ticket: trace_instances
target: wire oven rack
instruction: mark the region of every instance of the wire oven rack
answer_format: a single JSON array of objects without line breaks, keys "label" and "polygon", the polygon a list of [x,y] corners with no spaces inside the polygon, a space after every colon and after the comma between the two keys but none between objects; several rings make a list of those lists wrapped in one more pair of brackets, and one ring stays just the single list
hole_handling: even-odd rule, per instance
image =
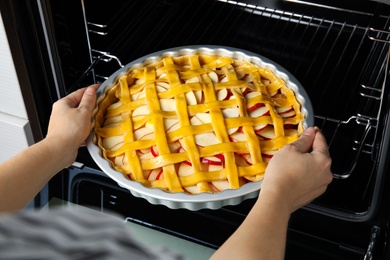
[{"label": "wire oven rack", "polygon": [[[351,59],[351,63],[358,58],[360,49],[366,47],[366,39],[373,41],[370,54],[365,60],[364,68],[361,75],[357,77],[360,82],[354,89],[360,97],[359,107],[355,112],[345,108],[341,117],[336,117],[331,113],[323,112],[320,106],[319,112],[315,115],[316,123],[323,131],[327,138],[330,151],[340,149],[340,139],[346,139],[342,129],[357,129],[355,135],[347,145],[348,163],[343,162],[342,167],[337,167],[332,170],[336,179],[345,180],[356,174],[356,168],[362,156],[370,156],[372,162],[376,162],[380,156],[379,146],[382,136],[383,119],[388,109],[386,105],[386,97],[388,93],[388,84],[387,77],[389,72],[390,38],[390,32],[382,28],[378,29],[344,22],[291,12],[233,1],[226,1],[220,0],[220,2],[241,10],[240,14],[247,13],[252,17],[266,17],[265,23],[277,24],[279,30],[286,31],[292,29],[290,40],[298,31],[298,27],[303,27],[302,32],[310,35],[309,39],[303,39],[307,36],[301,35],[294,47],[287,45],[281,48],[276,39],[273,44],[283,51],[278,51],[277,55],[282,56],[289,47],[309,57],[309,50],[300,50],[300,44],[315,45],[315,38],[320,37],[319,28],[335,28],[340,31],[338,35],[330,37],[331,29],[325,29],[324,38],[319,46],[325,45],[328,36],[335,42],[342,38],[346,42],[345,49],[355,40],[355,31],[363,32],[361,39],[360,37],[356,55]],[[91,57],[93,61],[81,76],[74,84],[71,89],[77,88],[87,75],[93,75],[94,82],[103,82],[110,75],[104,75],[96,69],[100,63],[114,63],[117,68],[123,67],[123,55],[119,52],[115,55],[109,51],[90,48]],[[86,21],[89,35],[95,37],[110,37],[110,24],[102,24],[90,21]],[[164,46],[164,41],[160,39],[154,46],[150,46],[150,41],[136,48],[132,51],[140,55],[170,46]],[[266,42],[255,42],[256,46],[262,44],[261,50],[257,50],[253,43],[250,47],[243,43],[236,34],[230,42],[244,48],[248,47],[259,52],[266,50],[272,53],[276,51],[268,47]],[[341,58],[334,61],[335,68],[327,73],[330,77],[336,77],[342,62]],[[289,64],[296,59],[291,51],[285,58]],[[335,210],[330,215],[347,218],[345,212],[339,212]],[[320,206],[313,206],[312,211],[328,212]],[[246,33],[247,41],[253,40],[253,30]],[[339,52],[335,43],[331,43],[330,51]],[[325,64],[319,69],[322,74],[326,69],[326,63],[329,58],[325,57]],[[306,61],[298,60],[297,73]],[[352,65],[344,69],[348,72],[353,70]],[[350,35],[346,40],[342,32],[346,32]],[[249,17],[243,24],[248,24],[252,22]],[[313,62],[307,72],[314,66],[319,66]],[[255,33],[262,34],[266,32],[260,30]],[[341,57],[347,49],[340,51]],[[300,77],[305,81],[307,74]],[[340,85],[348,81],[344,78]],[[309,96],[314,91],[309,88]],[[377,74],[368,76],[372,71]],[[317,51],[318,56],[323,55]],[[272,26],[269,30],[274,30]],[[318,77],[314,82],[318,82]]]}]

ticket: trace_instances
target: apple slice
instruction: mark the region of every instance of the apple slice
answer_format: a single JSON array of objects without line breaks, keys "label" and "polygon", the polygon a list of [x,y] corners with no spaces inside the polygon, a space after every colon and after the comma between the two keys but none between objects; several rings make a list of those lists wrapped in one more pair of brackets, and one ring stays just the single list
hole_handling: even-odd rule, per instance
[{"label": "apple slice", "polygon": [[240,128],[239,127],[236,127],[232,128],[228,128],[227,131],[228,135],[231,135],[237,132]]},{"label": "apple slice", "polygon": [[161,75],[157,75],[158,79],[166,79],[167,78],[166,73],[162,73]]},{"label": "apple slice", "polygon": [[[222,113],[225,118],[236,118],[240,116],[240,112],[238,108],[226,108],[221,110]],[[227,131],[228,135],[229,135],[233,134],[239,130],[239,127],[234,127],[232,128],[228,128]]]},{"label": "apple slice", "polygon": [[212,122],[211,115],[208,113],[198,113],[195,115],[202,123],[203,124],[207,124]]},{"label": "apple slice", "polygon": [[158,85],[156,85],[156,89],[157,93],[161,93],[167,91],[167,89]]},{"label": "apple slice", "polygon": [[187,79],[185,82],[186,84],[189,83],[195,83],[199,82],[199,78],[197,77],[192,77],[194,78]]},{"label": "apple slice", "polygon": [[253,165],[253,163],[252,156],[249,154],[243,154],[242,157],[246,162],[248,165]]},{"label": "apple slice", "polygon": [[122,121],[122,117],[121,115],[117,115],[119,116],[110,117],[105,120],[104,125],[105,126],[114,126],[121,122]]},{"label": "apple slice", "polygon": [[147,178],[149,181],[153,181],[158,180],[162,177],[163,173],[163,172],[162,168],[157,168],[152,170],[148,173]]},{"label": "apple slice", "polygon": [[295,116],[296,114],[294,110],[290,110],[292,111],[280,114],[282,118],[290,118]]},{"label": "apple slice", "polygon": [[173,99],[161,99],[159,100],[160,104],[161,110],[166,111],[176,111],[176,101]]},{"label": "apple slice", "polygon": [[270,150],[268,151],[262,151],[262,156],[266,158],[271,158],[279,151],[277,150]]},{"label": "apple slice", "polygon": [[192,117],[191,116],[190,123],[192,125],[202,125],[203,123],[196,115]]},{"label": "apple slice", "polygon": [[124,141],[124,136],[120,135],[122,136],[115,136],[104,138],[103,137],[103,142],[102,144],[105,149],[110,150],[116,150],[120,148],[123,145]]},{"label": "apple slice", "polygon": [[235,157],[235,161],[238,167],[239,166],[250,166],[250,164],[247,164],[249,163],[245,160],[244,159],[242,156],[242,154],[238,155],[236,153]]},{"label": "apple slice", "polygon": [[224,162],[225,160],[225,158],[223,154],[215,154],[217,155],[213,155],[222,161]]},{"label": "apple slice", "polygon": [[197,194],[201,193],[200,190],[197,185],[193,185],[195,186],[188,186],[184,188],[184,190],[191,194]]},{"label": "apple slice", "polygon": [[187,105],[196,105],[197,103],[197,99],[193,91],[188,91],[190,92],[186,92],[185,95],[187,103]]},{"label": "apple slice", "polygon": [[154,139],[154,131],[151,129],[147,127],[143,127],[134,131],[134,139],[137,140],[150,140]]},{"label": "apple slice", "polygon": [[209,172],[218,171],[223,169],[225,168],[221,165],[216,165],[211,164],[208,166],[208,170]]},{"label": "apple slice", "polygon": [[230,185],[228,181],[229,180],[223,180],[219,181],[214,181],[210,183],[219,191],[219,192],[225,190],[230,189]]},{"label": "apple slice", "polygon": [[168,145],[171,153],[177,153],[178,151],[181,147],[181,145],[179,141],[175,141],[173,142],[169,142]]},{"label": "apple slice", "polygon": [[202,103],[203,99],[203,91],[201,90],[194,90],[193,92],[196,98],[198,104]]},{"label": "apple slice", "polygon": [[136,85],[140,85],[145,83],[145,79],[141,78],[143,79],[138,79],[133,83]]},{"label": "apple slice", "polygon": [[269,92],[269,96],[274,98],[274,96],[275,98],[278,93],[278,91],[272,91],[274,92]]},{"label": "apple slice", "polygon": [[278,114],[288,113],[289,112],[293,110],[293,107],[276,107],[275,109]]},{"label": "apple slice", "polygon": [[245,134],[242,132],[236,132],[230,135],[230,140],[233,142],[246,142],[247,140]]},{"label": "apple slice", "polygon": [[273,126],[269,125],[267,125],[263,130],[256,132],[256,134],[266,140],[270,140],[275,138],[275,135]]},{"label": "apple slice", "polygon": [[[178,176],[183,176],[181,177],[188,176],[194,173],[194,169],[189,165],[183,162],[184,163],[180,163],[178,170]],[[200,191],[196,185],[192,186],[186,187],[184,188],[188,193],[195,194],[200,193]]]},{"label": "apple slice", "polygon": [[120,156],[115,157],[114,163],[116,166],[120,166],[124,165],[124,157],[125,157],[124,155],[120,155]]},{"label": "apple slice", "polygon": [[221,161],[221,157],[213,156],[206,156],[201,158],[201,162],[207,164],[212,165],[216,165],[223,166],[224,162],[224,157]]},{"label": "apple slice", "polygon": [[247,108],[248,113],[249,112],[252,112],[261,107],[264,107],[264,104],[260,103],[257,103]]},{"label": "apple slice", "polygon": [[265,129],[265,126],[266,128],[268,124],[259,124],[261,125],[256,125],[254,126],[254,130],[255,132],[259,132]]},{"label": "apple slice", "polygon": [[116,108],[120,106],[121,106],[121,101],[118,101],[118,102],[111,104],[107,109],[107,110],[111,110]]},{"label": "apple slice", "polygon": [[258,96],[261,96],[261,93],[257,91],[250,91],[252,92],[248,92],[245,96],[245,99],[249,100],[250,99],[254,98]]},{"label": "apple slice", "polygon": [[160,154],[158,152],[158,148],[156,145],[152,146],[150,150],[152,151],[150,153],[155,157],[156,157]]},{"label": "apple slice", "polygon": [[228,90],[225,88],[222,89],[217,91],[216,95],[217,99],[218,100],[222,101],[223,100],[227,100],[229,98],[228,94],[229,94]]},{"label": "apple slice", "polygon": [[230,108],[226,108],[221,110],[222,113],[225,118],[234,118],[239,117],[240,113],[239,109],[237,107],[234,107]]},{"label": "apple slice", "polygon": [[272,81],[267,78],[263,77],[262,76],[261,81],[264,85],[269,85],[271,82]]},{"label": "apple slice", "polygon": [[185,163],[187,165],[192,167],[192,163],[191,162],[186,160],[187,161],[183,161],[183,163]]},{"label": "apple slice", "polygon": [[143,89],[131,95],[131,100],[133,100],[133,101],[141,98],[146,96],[145,90]]},{"label": "apple slice", "polygon": [[141,160],[145,160],[152,159],[155,157],[150,151],[149,153],[141,154],[143,155],[139,156],[140,161]]},{"label": "apple slice", "polygon": [[[145,127],[149,128],[150,130],[154,130],[154,128],[153,124],[149,121],[147,121],[144,126]],[[143,126],[139,127],[140,128]]]},{"label": "apple slice", "polygon": [[249,83],[253,82],[252,78],[250,74],[246,74],[242,79],[243,80],[248,83]]},{"label": "apple slice", "polygon": [[174,118],[163,118],[164,128],[166,132],[171,132],[177,130],[179,128],[180,128],[179,120]]},{"label": "apple slice", "polygon": [[219,79],[218,80],[218,75],[213,71],[211,72],[208,73],[208,74],[213,83],[218,83]]},{"label": "apple slice", "polygon": [[236,99],[235,95],[231,94],[229,98],[227,99],[230,100]]},{"label": "apple slice", "polygon": [[136,151],[139,152],[141,155],[144,154],[151,152],[151,148],[147,148],[143,149],[140,149]]},{"label": "apple slice", "polygon": [[[185,153],[186,151],[183,147],[182,145],[177,151],[179,153]],[[192,163],[189,161],[186,160],[182,162],[186,164],[189,166],[192,166]]]},{"label": "apple slice", "polygon": [[208,133],[197,134],[194,136],[195,140],[195,142],[198,146],[203,147],[214,145],[220,143],[217,137],[214,133],[210,132],[206,132]]},{"label": "apple slice", "polygon": [[169,83],[165,82],[156,82],[156,87],[164,88],[165,90],[163,91],[167,91],[166,90],[170,89],[170,87]]},{"label": "apple slice", "polygon": [[263,105],[258,107],[257,108],[252,110],[252,108],[248,108],[248,113],[249,111],[248,115],[253,118],[254,118],[269,114],[269,108]]},{"label": "apple slice", "polygon": [[247,74],[244,72],[238,72],[237,70],[236,75],[237,73],[237,78],[240,80],[244,80]]},{"label": "apple slice", "polygon": [[246,96],[249,92],[250,94],[251,89],[248,87],[244,88],[241,89],[242,95]]},{"label": "apple slice", "polygon": [[179,152],[182,152],[181,149],[185,151],[183,152],[186,152],[186,148],[184,140],[182,138],[178,140],[180,144],[181,148],[180,147]]},{"label": "apple slice", "polygon": [[140,106],[133,111],[132,116],[132,117],[139,116],[145,116],[149,114],[149,110],[147,106],[148,105],[143,105],[141,106]]},{"label": "apple slice", "polygon": [[[226,180],[221,180],[217,181],[212,181],[211,183],[218,191],[222,191],[230,188],[229,182]],[[209,165],[209,169],[208,170],[209,172],[222,170],[224,167],[220,165]]]}]

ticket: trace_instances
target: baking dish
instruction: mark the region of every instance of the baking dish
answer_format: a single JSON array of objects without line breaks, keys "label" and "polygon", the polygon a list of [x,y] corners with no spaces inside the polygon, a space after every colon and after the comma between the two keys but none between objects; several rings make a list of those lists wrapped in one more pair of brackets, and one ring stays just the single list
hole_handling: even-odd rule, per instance
[{"label": "baking dish", "polygon": [[[212,209],[216,209],[228,205],[236,205],[246,199],[256,197],[260,189],[261,181],[247,183],[238,189],[234,189],[226,190],[216,193],[186,194],[188,193],[172,193],[157,189],[149,188],[136,181],[132,181],[125,177],[124,174],[112,168],[109,162],[101,155],[101,151],[97,144],[94,132],[92,132],[87,141],[87,147],[89,152],[96,163],[105,173],[122,187],[129,190],[134,196],[144,198],[153,204],[161,204],[173,209],[184,208],[191,210],[197,210],[205,208]],[[294,76],[281,66],[270,60],[258,54],[235,48],[223,46],[184,46],[160,51],[142,57],[128,64],[111,75],[107,80],[102,83],[97,92],[98,97],[97,106],[93,114],[93,118],[95,118],[99,105],[114,82],[122,75],[135,68],[144,66],[158,61],[167,56],[177,56],[201,54],[205,54],[223,56],[227,56],[231,58],[250,62],[262,67],[270,69],[276,76],[283,79],[286,83],[288,88],[292,89],[295,93],[296,97],[302,108],[302,112],[305,116],[303,127],[305,128],[314,125],[314,112],[309,98],[304,89]]]}]

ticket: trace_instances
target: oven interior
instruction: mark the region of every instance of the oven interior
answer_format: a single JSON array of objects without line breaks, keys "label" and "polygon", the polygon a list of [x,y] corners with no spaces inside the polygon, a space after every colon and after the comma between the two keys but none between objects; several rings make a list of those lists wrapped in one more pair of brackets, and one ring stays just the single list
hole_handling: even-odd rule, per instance
[{"label": "oven interior", "polygon": [[[360,233],[356,232],[356,224],[363,222],[368,223],[373,219],[383,203],[384,189],[387,171],[388,145],[388,68],[390,9],[388,5],[372,1],[307,1],[291,0],[281,1],[173,0],[118,1],[113,4],[102,1],[43,1],[41,8],[53,25],[51,29],[60,63],[59,75],[62,79],[59,90],[64,95],[82,86],[97,82],[102,82],[123,65],[146,54],[172,47],[192,45],[218,45],[236,47],[254,52],[273,60],[292,73],[304,87],[310,98],[314,108],[315,124],[320,127],[327,139],[332,159],[332,171],[335,177],[325,194],[294,215],[289,236],[302,238],[302,244],[309,247],[312,242],[318,240],[330,247],[322,254],[329,256],[333,250],[346,252],[354,256],[364,254],[373,231],[370,224],[360,226]],[[53,191],[54,195],[82,204],[98,206],[104,209],[112,209],[143,223],[177,235],[175,230],[186,230],[187,226],[179,221],[173,221],[181,227],[163,227],[160,223],[172,221],[169,212],[162,206],[150,205],[142,199],[134,198],[106,177],[95,164],[83,147],[78,158],[84,167],[74,167],[52,183],[67,183],[68,191]],[[220,245],[242,221],[253,203],[250,199],[237,206],[230,206],[216,211],[202,210],[197,212],[177,211],[188,219],[205,218],[208,222],[198,229],[180,232],[179,236],[213,247]],[[338,232],[336,236],[321,230],[319,236],[310,231],[321,225],[324,220]],[[220,236],[214,238],[206,232],[217,227]],[[161,220],[152,219],[156,210],[161,212]],[[141,211],[142,217],[135,213],[132,204]],[[313,234],[306,238],[303,233]],[[352,239],[350,233],[356,233]]]}]

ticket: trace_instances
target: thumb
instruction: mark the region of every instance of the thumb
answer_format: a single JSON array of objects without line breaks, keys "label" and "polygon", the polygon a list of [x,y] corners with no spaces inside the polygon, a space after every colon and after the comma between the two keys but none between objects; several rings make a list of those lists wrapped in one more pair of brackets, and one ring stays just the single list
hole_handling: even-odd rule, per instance
[{"label": "thumb", "polygon": [[291,144],[292,145],[296,147],[299,152],[304,153],[308,152],[312,147],[316,134],[316,130],[312,127],[309,128],[302,134],[298,140]]},{"label": "thumb", "polygon": [[99,86],[99,84],[94,84],[90,86],[86,88],[86,89],[84,92],[78,107],[81,108],[85,108],[87,111],[92,112],[96,102],[96,91]]}]

